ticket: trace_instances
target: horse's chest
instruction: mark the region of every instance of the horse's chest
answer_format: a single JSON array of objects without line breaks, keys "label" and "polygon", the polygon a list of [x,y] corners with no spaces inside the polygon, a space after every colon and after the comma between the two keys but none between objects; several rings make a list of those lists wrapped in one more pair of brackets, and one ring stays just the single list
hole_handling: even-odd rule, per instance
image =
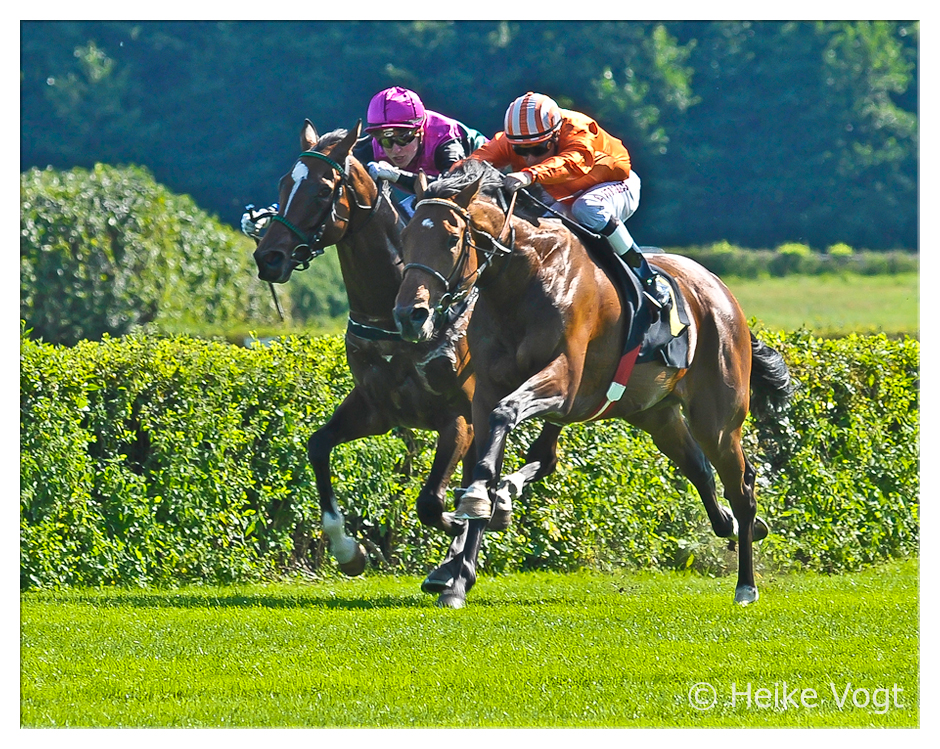
[{"label": "horse's chest", "polygon": [[486,366],[482,370],[477,366],[477,377],[499,384],[515,387],[521,379],[527,378],[529,356],[512,336],[485,334],[470,341],[471,349],[474,353],[474,361],[485,362]]},{"label": "horse's chest", "polygon": [[423,414],[434,410],[442,398],[449,397],[459,388],[456,367],[456,358],[443,351],[418,352],[413,345],[391,343],[382,345],[350,346],[347,350],[348,363],[356,385],[363,390],[370,400],[389,410],[404,414]]},{"label": "horse's chest", "polygon": [[477,377],[513,389],[549,363],[553,357],[563,332],[563,323],[559,315],[552,310],[537,306],[538,314],[525,316],[491,313],[489,309],[482,310],[478,307],[468,330],[468,340],[475,362],[486,362],[485,367],[477,366]]}]

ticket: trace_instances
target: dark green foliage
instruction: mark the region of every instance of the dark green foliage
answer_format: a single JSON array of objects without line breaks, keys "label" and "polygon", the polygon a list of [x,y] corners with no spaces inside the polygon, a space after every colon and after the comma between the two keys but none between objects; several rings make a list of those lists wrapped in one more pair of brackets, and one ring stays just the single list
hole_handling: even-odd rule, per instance
[{"label": "dark green foliage", "polygon": [[187,195],[175,195],[157,183],[146,170],[134,167],[120,169],[99,164],[91,170],[76,168],[66,172],[33,169],[21,174],[20,260],[20,314],[34,335],[50,342],[71,344],[83,339],[99,339],[103,334],[120,335],[152,322],[161,330],[178,331],[195,325],[208,326],[246,322],[268,313],[267,291],[253,272],[252,243],[200,210]]},{"label": "dark green foliage", "polygon": [[164,185],[189,195],[233,225],[246,203],[264,204],[275,199],[277,182],[298,150],[298,129],[306,116],[323,130],[353,126],[377,90],[398,84],[418,90],[429,108],[453,116],[490,135],[501,128],[506,105],[528,89],[549,93],[563,105],[589,113],[628,147],[643,184],[641,205],[630,224],[639,243],[678,246],[726,240],[753,248],[800,240],[822,247],[839,241],[876,250],[917,248],[918,190],[919,23],[908,21],[500,21],[25,21],[20,24],[21,74],[21,165],[90,168],[95,162],[145,164]]},{"label": "dark green foliage", "polygon": [[[130,336],[67,348],[21,339],[21,585],[25,587],[119,584],[142,585],[259,579],[298,570],[322,574],[333,569],[319,531],[320,515],[305,450],[307,437],[327,419],[351,385],[340,336],[277,339],[270,347],[241,348],[207,341]],[[831,571],[855,569],[876,560],[916,553],[918,545],[919,344],[913,340],[892,341],[880,335],[824,341],[802,333],[760,336],[783,353],[800,385],[787,418],[746,427],[746,450],[758,470],[758,512],[772,524],[772,535],[758,545],[758,570],[798,566]],[[610,421],[563,431],[558,472],[530,488],[519,501],[511,530],[486,537],[483,560],[489,570],[621,566],[723,572],[735,559],[711,533],[697,494],[645,435],[621,422]],[[364,541],[378,569],[421,573],[441,559],[446,540],[418,525],[413,504],[430,464],[434,435],[404,431],[339,447],[332,453],[336,494],[347,515],[347,528]],[[511,437],[506,469],[518,464],[520,452],[536,434],[537,424],[525,424]]]}]

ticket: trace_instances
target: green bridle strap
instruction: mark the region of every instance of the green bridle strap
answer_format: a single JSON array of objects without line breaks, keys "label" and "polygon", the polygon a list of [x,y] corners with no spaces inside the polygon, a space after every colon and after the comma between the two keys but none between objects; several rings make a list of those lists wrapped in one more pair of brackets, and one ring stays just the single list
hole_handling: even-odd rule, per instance
[{"label": "green bridle strap", "polygon": [[307,235],[303,233],[300,229],[286,219],[279,215],[275,215],[271,217],[271,221],[276,221],[282,223],[295,233],[294,234],[307,243],[308,241]]},{"label": "green bridle strap", "polygon": [[317,158],[327,163],[343,177],[345,178],[345,170],[337,163],[320,152],[312,151],[307,151],[300,154],[300,158],[307,156]]}]

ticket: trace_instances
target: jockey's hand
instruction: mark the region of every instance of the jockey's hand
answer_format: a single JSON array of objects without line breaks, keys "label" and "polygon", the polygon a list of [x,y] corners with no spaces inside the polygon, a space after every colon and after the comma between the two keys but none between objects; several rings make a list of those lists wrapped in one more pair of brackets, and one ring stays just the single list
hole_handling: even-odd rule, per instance
[{"label": "jockey's hand", "polygon": [[391,182],[397,182],[402,172],[388,162],[382,161],[377,162],[369,162],[367,166],[368,171],[373,180],[385,180]]},{"label": "jockey's hand", "polygon": [[255,222],[253,220],[251,210],[254,206],[247,206],[248,210],[241,216],[241,231],[250,237],[256,230]]},{"label": "jockey's hand", "polygon": [[529,185],[533,182],[532,178],[529,173],[522,171],[508,174],[503,177],[502,186],[505,191],[511,195],[520,189]]},{"label": "jockey's hand", "polygon": [[265,228],[270,221],[271,216],[277,214],[279,207],[277,202],[265,209],[255,209],[253,204],[246,205],[246,210],[241,219],[241,228],[242,232],[249,236],[258,237],[260,232]]}]

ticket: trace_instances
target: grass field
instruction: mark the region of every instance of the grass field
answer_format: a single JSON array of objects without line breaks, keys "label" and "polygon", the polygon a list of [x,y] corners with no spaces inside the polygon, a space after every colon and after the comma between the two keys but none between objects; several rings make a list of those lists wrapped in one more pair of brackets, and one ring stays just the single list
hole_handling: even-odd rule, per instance
[{"label": "grass field", "polygon": [[847,275],[841,276],[790,276],[757,280],[734,278],[723,279],[741,304],[748,318],[755,317],[770,329],[790,331],[805,327],[820,335],[842,335],[853,332],[917,335],[919,328],[919,274],[901,274],[876,276]]},{"label": "grass field", "polygon": [[760,580],[762,600],[746,609],[732,605],[733,580],[669,573],[522,574],[481,578],[464,610],[442,610],[418,591],[419,579],[382,577],[249,587],[45,592],[21,594],[21,722],[24,727],[88,726],[529,727],[680,727],[745,726],[913,727],[918,725],[918,562],[910,560],[836,577],[801,574]]}]

